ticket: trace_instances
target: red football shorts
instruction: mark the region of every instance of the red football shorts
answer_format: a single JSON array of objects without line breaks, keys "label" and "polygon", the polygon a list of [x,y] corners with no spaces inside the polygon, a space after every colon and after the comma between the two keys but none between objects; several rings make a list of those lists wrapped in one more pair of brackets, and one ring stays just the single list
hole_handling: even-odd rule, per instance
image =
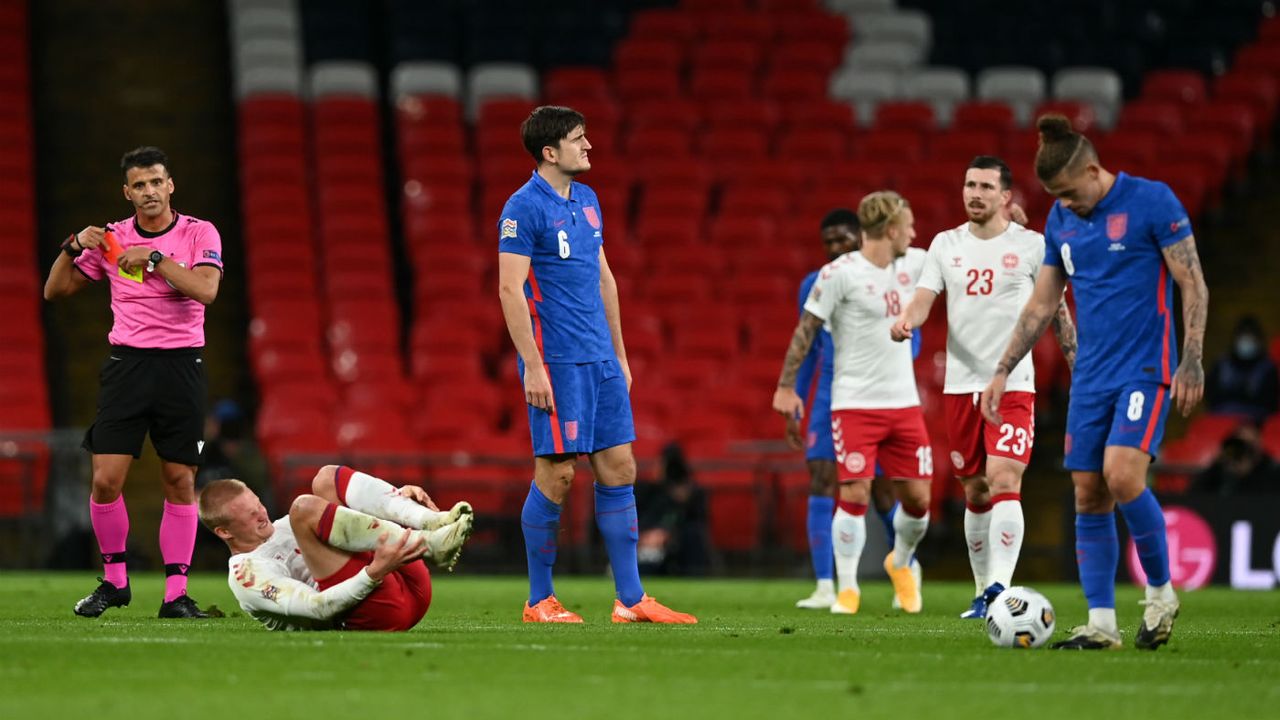
[{"label": "red football shorts", "polygon": [[957,476],[961,478],[984,474],[986,457],[996,456],[1018,461],[1024,464],[1029,463],[1034,439],[1034,392],[1012,391],[1003,395],[999,409],[1003,422],[999,427],[983,419],[979,405],[980,393],[950,394],[944,395],[951,449],[950,460]]},{"label": "red football shorts", "polygon": [[895,409],[869,410],[833,410],[832,431],[839,481],[847,482],[875,477],[878,463],[881,476],[886,478],[927,480],[932,478],[932,451],[922,412],[919,407]]},{"label": "red football shorts", "polygon": [[[371,594],[349,611],[343,620],[342,627],[348,630],[405,631],[412,628],[425,616],[431,601],[431,581],[430,574],[424,562],[419,560],[410,563],[384,577],[382,582]],[[356,553],[337,573],[316,582],[320,589],[324,590],[354,576],[372,560],[373,552]]]}]

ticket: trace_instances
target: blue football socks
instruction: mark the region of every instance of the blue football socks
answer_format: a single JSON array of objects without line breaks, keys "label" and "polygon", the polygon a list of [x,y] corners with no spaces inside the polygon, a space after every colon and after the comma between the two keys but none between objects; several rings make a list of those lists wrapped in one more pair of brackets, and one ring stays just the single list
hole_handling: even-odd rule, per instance
[{"label": "blue football socks", "polygon": [[1134,541],[1142,567],[1147,576],[1148,586],[1157,587],[1169,582],[1170,577],[1166,530],[1166,526],[1162,510],[1157,500],[1149,489],[1145,489],[1142,494],[1129,503],[1120,503],[1119,507]]},{"label": "blue football socks", "polygon": [[615,582],[617,596],[627,608],[641,601],[644,594],[639,575],[636,551],[638,540],[638,521],[633,486],[629,485],[611,487],[595,483],[595,503],[596,521],[608,554]]},{"label": "blue football socks", "polygon": [[1076,513],[1076,552],[1080,581],[1089,609],[1115,607],[1115,580],[1119,555],[1115,517],[1113,512],[1099,514]]},{"label": "blue football socks", "polygon": [[833,574],[832,518],[836,502],[832,496],[811,495],[808,499],[807,528],[808,539],[815,576],[817,580],[832,580]]},{"label": "blue football socks", "polygon": [[557,554],[557,539],[561,507],[545,497],[532,482],[530,490],[521,513],[521,524],[525,541],[530,589],[529,606],[535,605],[553,594],[552,570]]}]

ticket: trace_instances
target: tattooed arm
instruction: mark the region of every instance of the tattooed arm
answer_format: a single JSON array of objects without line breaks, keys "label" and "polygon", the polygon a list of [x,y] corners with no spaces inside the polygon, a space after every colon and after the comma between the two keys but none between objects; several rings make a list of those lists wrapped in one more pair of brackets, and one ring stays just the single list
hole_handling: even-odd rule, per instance
[{"label": "tattooed arm", "polygon": [[1068,365],[1069,370],[1073,372],[1077,351],[1077,344],[1076,329],[1064,295],[1052,320],[1052,325],[1059,344]]},{"label": "tattooed arm", "polygon": [[1179,288],[1182,299],[1184,327],[1184,338],[1181,361],[1172,381],[1170,397],[1184,417],[1188,415],[1203,396],[1205,379],[1202,364],[1203,342],[1207,319],[1208,291],[1198,256],[1194,236],[1188,237],[1162,250],[1167,267]]},{"label": "tattooed arm", "polygon": [[1053,320],[1061,307],[1066,278],[1061,266],[1043,265],[1040,270],[1032,295],[1020,316],[1002,358],[997,365],[993,379],[982,394],[980,407],[985,419],[998,425],[1002,422],[998,410],[1008,375],[1032,348]]},{"label": "tattooed arm", "polygon": [[783,367],[773,399],[773,409],[788,419],[801,417],[803,413],[803,401],[796,392],[795,387],[797,373],[814,340],[824,321],[813,313],[806,311],[802,316],[794,332],[784,360]]}]

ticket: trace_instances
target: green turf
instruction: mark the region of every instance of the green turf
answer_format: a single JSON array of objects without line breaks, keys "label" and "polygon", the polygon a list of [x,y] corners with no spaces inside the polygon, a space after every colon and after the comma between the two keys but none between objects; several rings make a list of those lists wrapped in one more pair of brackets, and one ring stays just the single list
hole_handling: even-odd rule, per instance
[{"label": "green turf", "polygon": [[[969,602],[971,584],[925,582],[925,612],[912,618],[891,611],[888,585],[867,584],[861,613],[851,619],[790,607],[811,585],[795,581],[648,581],[647,590],[674,607],[700,615],[697,627],[614,626],[608,622],[612,585],[604,578],[563,578],[556,583],[559,596],[587,619],[585,626],[522,626],[523,578],[437,577],[432,609],[424,623],[408,634],[270,633],[239,613],[217,621],[162,621],[155,618],[162,581],[158,575],[134,576],[134,604],[93,621],[72,616],[71,605],[95,584],[89,575],[0,573],[0,718],[52,720],[63,718],[273,718],[627,718],[904,718],[1029,716],[1034,719],[1089,716],[1275,718],[1280,699],[1280,594],[1206,590],[1184,594],[1173,643],[1153,653],[1131,649],[1101,653],[1002,650],[990,645],[979,624],[954,617]],[[1083,618],[1083,602],[1073,585],[1043,585],[1059,614],[1060,631]],[[192,595],[205,604],[236,609],[220,578],[203,575],[192,579]],[[1139,622],[1138,591],[1127,587],[1120,592],[1120,620],[1128,642]]]}]

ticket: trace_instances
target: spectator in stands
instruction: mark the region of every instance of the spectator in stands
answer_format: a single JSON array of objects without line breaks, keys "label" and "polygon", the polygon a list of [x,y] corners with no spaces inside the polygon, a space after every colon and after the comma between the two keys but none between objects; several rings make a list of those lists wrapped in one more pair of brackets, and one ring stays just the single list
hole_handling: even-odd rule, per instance
[{"label": "spectator in stands", "polygon": [[647,572],[682,575],[705,575],[708,568],[709,546],[707,520],[708,513],[705,492],[695,481],[692,472],[680,446],[674,442],[663,449],[659,479],[654,483],[646,483],[638,488],[639,526],[640,532],[638,552],[641,568]]},{"label": "spectator in stands", "polygon": [[1258,423],[1277,411],[1280,400],[1280,386],[1275,365],[1266,353],[1265,333],[1257,316],[1246,315],[1237,322],[1230,353],[1216,361],[1208,374],[1206,391],[1208,408],[1211,412],[1243,415]]},{"label": "spectator in stands", "polygon": [[1259,428],[1253,424],[1245,423],[1224,440],[1219,455],[1212,465],[1194,479],[1191,492],[1218,495],[1247,495],[1269,493],[1280,491],[1280,466],[1272,458],[1268,457],[1261,446]]},{"label": "spectator in stands", "polygon": [[197,473],[196,484],[199,489],[216,479],[240,478],[253,488],[261,493],[263,474],[251,440],[246,439],[244,412],[238,403],[230,399],[223,399],[216,403],[206,419],[204,433],[206,440],[204,452],[204,462]]}]

